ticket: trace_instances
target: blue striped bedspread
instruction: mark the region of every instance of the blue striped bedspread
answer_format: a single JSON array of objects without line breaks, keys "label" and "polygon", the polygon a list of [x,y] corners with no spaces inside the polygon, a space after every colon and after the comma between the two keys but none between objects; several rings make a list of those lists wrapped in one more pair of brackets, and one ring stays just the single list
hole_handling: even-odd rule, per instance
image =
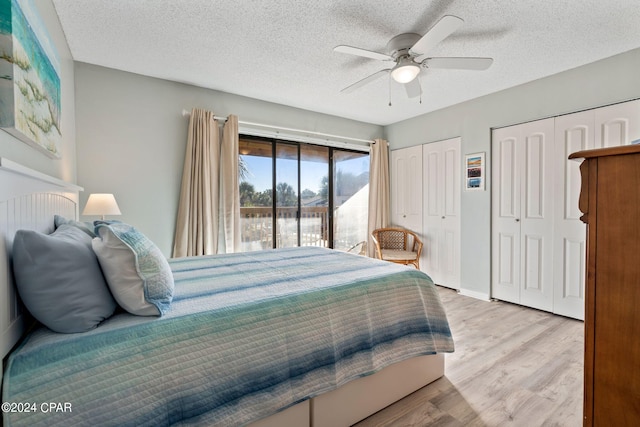
[{"label": "blue striped bedspread", "polygon": [[359,377],[371,374],[389,365],[419,355],[454,351],[454,346],[446,316],[434,285],[426,274],[407,267],[322,248],[294,248],[245,253],[176,259],[170,261],[176,283],[173,303],[163,318],[138,317],[119,312],[92,331],[79,334],[56,334],[45,328],[36,329],[9,357],[4,376],[3,401],[31,405],[32,412],[4,413],[4,426],[90,426],[243,425],[265,417]]}]

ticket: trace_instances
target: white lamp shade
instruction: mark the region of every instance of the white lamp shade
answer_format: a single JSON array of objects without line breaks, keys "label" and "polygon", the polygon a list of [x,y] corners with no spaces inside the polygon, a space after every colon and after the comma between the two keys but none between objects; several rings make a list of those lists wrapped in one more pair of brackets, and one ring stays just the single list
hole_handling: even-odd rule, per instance
[{"label": "white lamp shade", "polygon": [[392,78],[399,83],[407,83],[411,81],[416,78],[420,71],[420,67],[411,60],[401,60],[391,71]]},{"label": "white lamp shade", "polygon": [[99,215],[103,217],[106,215],[122,215],[113,194],[103,193],[95,193],[90,195],[82,213],[84,215]]}]

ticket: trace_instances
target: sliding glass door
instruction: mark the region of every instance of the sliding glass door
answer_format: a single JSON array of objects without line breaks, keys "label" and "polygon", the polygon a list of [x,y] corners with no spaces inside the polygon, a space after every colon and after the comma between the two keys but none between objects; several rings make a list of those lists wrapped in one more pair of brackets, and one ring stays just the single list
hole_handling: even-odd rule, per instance
[{"label": "sliding glass door", "polygon": [[240,137],[240,188],[242,239],[244,251],[300,246],[319,246],[347,250],[366,239],[368,203],[368,176],[369,154],[324,146],[294,143],[249,137]]},{"label": "sliding glass door", "polygon": [[329,222],[328,208],[329,198],[328,174],[329,170],[329,147],[305,144],[301,144],[300,149],[300,185],[301,191],[300,218],[300,246],[313,246],[330,247]]},{"label": "sliding glass door", "polygon": [[343,250],[364,250],[367,242],[369,185],[369,154],[365,153],[339,150],[334,150],[333,157],[334,182],[333,191],[333,225],[334,229],[333,248]]},{"label": "sliding glass door", "polygon": [[274,248],[275,243],[273,237],[273,192],[272,187],[274,166],[273,157],[273,148],[271,142],[251,139],[241,139],[239,144],[240,196],[242,252]]},{"label": "sliding glass door", "polygon": [[279,248],[299,246],[299,146],[293,144],[277,142],[275,146],[275,200],[276,222],[275,228],[276,232],[275,247]]}]

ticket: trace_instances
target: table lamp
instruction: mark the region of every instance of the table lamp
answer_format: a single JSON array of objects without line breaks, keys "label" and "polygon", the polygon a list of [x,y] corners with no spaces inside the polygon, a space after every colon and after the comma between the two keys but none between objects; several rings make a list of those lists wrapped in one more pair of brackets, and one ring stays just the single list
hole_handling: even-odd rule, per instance
[{"label": "table lamp", "polygon": [[89,197],[82,213],[84,215],[100,215],[102,220],[104,220],[106,215],[122,215],[113,194],[103,193],[92,193]]}]

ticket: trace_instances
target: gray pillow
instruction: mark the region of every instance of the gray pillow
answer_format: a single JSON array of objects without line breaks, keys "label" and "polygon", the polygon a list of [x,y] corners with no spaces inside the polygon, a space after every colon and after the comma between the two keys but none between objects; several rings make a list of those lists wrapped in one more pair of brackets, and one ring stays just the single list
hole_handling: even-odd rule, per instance
[{"label": "gray pillow", "polygon": [[110,292],[91,246],[91,237],[85,232],[75,226],[62,224],[53,233],[48,235],[28,230],[17,230],[13,244],[13,269],[18,292],[27,309],[39,321],[55,332],[68,333],[84,332],[94,328],[101,322],[113,314],[117,306]]},{"label": "gray pillow", "polygon": [[166,259],[158,247],[148,238],[132,226],[118,221],[95,221],[95,230],[98,235],[92,242],[93,250],[97,256],[112,294],[120,306],[132,314],[146,316],[162,316],[169,307],[172,300],[174,289],[174,281],[171,269]]},{"label": "gray pillow", "polygon": [[56,229],[63,225],[71,225],[77,227],[86,233],[92,238],[96,237],[94,230],[94,226],[92,222],[83,222],[79,221],[71,220],[59,215],[54,215],[54,224]]}]

